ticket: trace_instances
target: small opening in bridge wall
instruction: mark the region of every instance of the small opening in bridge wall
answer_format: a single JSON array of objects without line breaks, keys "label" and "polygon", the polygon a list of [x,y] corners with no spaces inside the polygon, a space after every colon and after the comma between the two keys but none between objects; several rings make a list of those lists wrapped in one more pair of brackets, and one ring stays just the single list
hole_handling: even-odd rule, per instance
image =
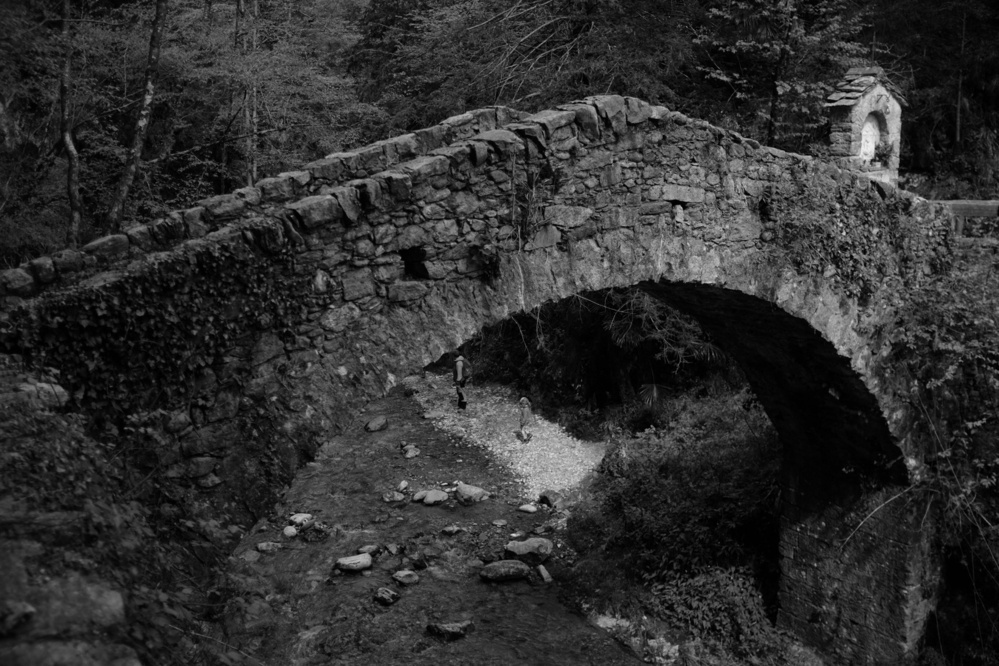
[{"label": "small opening in bridge wall", "polygon": [[426,251],[422,248],[417,247],[399,251],[403,260],[405,273],[408,277],[419,279],[429,279],[430,275],[425,263],[426,259]]}]

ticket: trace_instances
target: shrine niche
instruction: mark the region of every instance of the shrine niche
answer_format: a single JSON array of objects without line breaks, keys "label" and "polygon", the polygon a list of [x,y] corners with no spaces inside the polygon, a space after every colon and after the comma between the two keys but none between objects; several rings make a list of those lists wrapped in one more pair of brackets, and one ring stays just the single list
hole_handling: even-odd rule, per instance
[{"label": "shrine niche", "polygon": [[845,168],[862,171],[872,178],[893,184],[897,184],[901,125],[901,98],[880,67],[856,67],[850,69],[827,99],[825,106],[830,109],[831,131],[831,155]]}]

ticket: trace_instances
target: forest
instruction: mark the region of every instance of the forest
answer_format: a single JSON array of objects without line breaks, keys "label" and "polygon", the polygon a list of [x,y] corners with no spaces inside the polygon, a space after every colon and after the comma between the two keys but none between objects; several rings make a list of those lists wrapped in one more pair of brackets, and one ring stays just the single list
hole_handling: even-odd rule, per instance
[{"label": "forest", "polygon": [[8,0],[0,17],[0,261],[2,268],[148,220],[211,195],[223,193],[331,153],[428,125],[466,109],[497,104],[533,111],[591,94],[614,93],[643,98],[787,150],[822,156],[829,133],[822,102],[849,66],[880,65],[903,96],[902,186],[930,198],[992,198],[999,176],[999,54],[994,45],[999,9],[989,0],[239,0]]},{"label": "forest", "polygon": [[[881,66],[904,102],[900,186],[931,199],[999,199],[999,4],[982,0],[5,0],[0,27],[0,270],[143,223],[207,197],[232,191],[333,153],[427,126],[466,110],[497,104],[531,112],[590,95],[612,93],[643,98],[781,149],[820,156],[827,154],[829,129],[824,101],[850,66]],[[758,664],[786,640],[764,621],[775,613],[776,552],[779,440],[736,366],[689,319],[634,290],[581,297],[509,318],[468,344],[466,351],[483,373],[537,396],[538,408],[576,432],[617,443],[603,470],[602,498],[575,516],[579,552],[623,552],[661,614],[690,624],[708,599],[710,620],[729,617],[733,604],[743,615],[702,632],[729,641],[725,648]],[[999,368],[999,326],[994,318],[998,275],[988,272],[943,276],[917,295],[892,343],[926,395],[949,395],[954,427],[940,447],[924,486],[944,499],[947,592],[927,639],[927,663],[990,664],[999,652],[999,533],[989,520],[999,508],[999,457],[995,450],[994,396]],[[205,609],[174,611],[188,601],[176,595],[149,600],[150,627],[166,614],[216,621]],[[131,637],[147,657],[160,651],[164,629]],[[144,535],[150,550],[166,561],[167,547]],[[580,569],[580,589],[602,572]],[[29,449],[44,459],[48,444]],[[152,513],[132,502],[135,515]]]}]

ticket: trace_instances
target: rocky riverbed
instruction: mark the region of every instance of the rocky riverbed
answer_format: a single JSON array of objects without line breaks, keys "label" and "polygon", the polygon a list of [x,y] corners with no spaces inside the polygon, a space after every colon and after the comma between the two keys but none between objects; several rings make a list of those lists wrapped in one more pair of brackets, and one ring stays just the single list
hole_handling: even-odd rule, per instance
[{"label": "rocky riverbed", "polygon": [[232,660],[275,665],[338,664],[634,664],[642,660],[590,620],[569,611],[556,600],[560,575],[572,565],[574,555],[558,538],[565,507],[603,456],[602,445],[578,441],[539,417],[530,442],[519,442],[516,396],[500,386],[471,386],[468,410],[458,411],[448,377],[428,375],[408,378],[387,397],[372,404],[344,434],[325,443],[316,460],[301,470],[271,519],[259,522],[233,552],[225,578],[224,632],[215,639],[226,643]]}]

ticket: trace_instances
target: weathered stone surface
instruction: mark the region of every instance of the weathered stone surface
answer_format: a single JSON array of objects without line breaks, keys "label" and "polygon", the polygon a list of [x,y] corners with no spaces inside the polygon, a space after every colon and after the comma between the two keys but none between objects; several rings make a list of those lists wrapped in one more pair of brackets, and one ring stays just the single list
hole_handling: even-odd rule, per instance
[{"label": "weathered stone surface", "polygon": [[343,212],[337,199],[330,195],[317,195],[302,199],[287,205],[287,208],[306,229],[314,229],[326,224],[339,220]]},{"label": "weathered stone surface", "polygon": [[456,640],[463,637],[468,633],[474,629],[474,623],[470,620],[456,622],[434,623],[427,625],[427,632],[446,641]]},{"label": "weathered stone surface", "polygon": [[432,490],[428,490],[426,494],[422,499],[423,504],[430,506],[438,505],[448,500],[449,496],[446,492],[434,489]]},{"label": "weathered stone surface", "polygon": [[29,272],[21,268],[14,268],[0,272],[0,288],[18,296],[30,296],[36,291],[37,287],[35,280]]},{"label": "weathered stone surface", "polygon": [[357,306],[350,303],[340,307],[332,307],[326,311],[320,321],[320,325],[325,329],[334,332],[340,332],[346,329],[350,324],[361,316],[361,312]]},{"label": "weathered stone surface", "polygon": [[380,415],[371,419],[366,423],[365,428],[368,432],[377,432],[385,429],[388,425],[388,419],[384,416]]},{"label": "weathered stone surface", "polygon": [[492,563],[485,565],[480,572],[480,577],[484,580],[491,582],[504,582],[520,580],[529,577],[531,571],[529,566],[525,563],[518,560],[500,560]]},{"label": "weathered stone surface", "polygon": [[381,587],[376,590],[374,596],[374,600],[378,603],[386,606],[391,605],[398,601],[400,597],[399,593],[389,588]]},{"label": "weathered stone surface", "polygon": [[337,568],[344,571],[361,571],[372,567],[372,558],[370,554],[366,553],[339,558],[336,562]]},{"label": "weathered stone surface", "polygon": [[507,557],[522,561],[532,566],[536,566],[546,561],[552,553],[553,547],[553,543],[548,539],[539,537],[535,537],[520,541],[512,541],[508,542],[505,548],[505,553]]},{"label": "weathered stone surface", "polygon": [[705,194],[703,188],[677,185],[664,185],[661,197],[663,200],[693,203],[700,203],[704,201]]},{"label": "weathered stone surface", "polygon": [[60,274],[66,274],[75,272],[81,270],[84,264],[84,257],[83,253],[75,250],[63,250],[53,255],[53,262],[56,269]]},{"label": "weathered stone surface", "polygon": [[0,648],[0,662],[7,666],[143,666],[133,649],[123,645],[94,643],[80,640],[47,640],[34,643],[28,643]]},{"label": "weathered stone surface", "polygon": [[397,302],[403,302],[419,300],[425,296],[429,290],[428,285],[423,282],[409,281],[393,284],[388,287],[388,297],[390,301]]},{"label": "weathered stone surface", "polygon": [[116,234],[97,239],[89,243],[82,248],[84,253],[106,259],[112,259],[124,255],[127,251],[129,247],[129,241],[127,236],[123,234]]},{"label": "weathered stone surface", "polygon": [[458,502],[465,505],[476,503],[489,498],[490,494],[482,488],[461,482],[458,482],[455,491],[455,496]]},{"label": "weathered stone surface", "polygon": [[57,275],[53,260],[48,257],[40,257],[29,262],[30,269],[36,279],[43,284],[54,281]]},{"label": "weathered stone surface", "polygon": [[343,298],[347,301],[354,301],[366,297],[375,295],[376,289],[370,269],[363,269],[352,271],[344,275],[342,280],[343,286]]},{"label": "weathered stone surface", "polygon": [[546,207],[544,211],[544,219],[548,223],[564,229],[572,229],[583,225],[593,214],[593,209],[582,206],[554,205]]},{"label": "weathered stone surface", "polygon": [[411,570],[406,569],[395,572],[392,576],[392,579],[404,586],[409,586],[414,585],[420,582],[420,576]]}]

